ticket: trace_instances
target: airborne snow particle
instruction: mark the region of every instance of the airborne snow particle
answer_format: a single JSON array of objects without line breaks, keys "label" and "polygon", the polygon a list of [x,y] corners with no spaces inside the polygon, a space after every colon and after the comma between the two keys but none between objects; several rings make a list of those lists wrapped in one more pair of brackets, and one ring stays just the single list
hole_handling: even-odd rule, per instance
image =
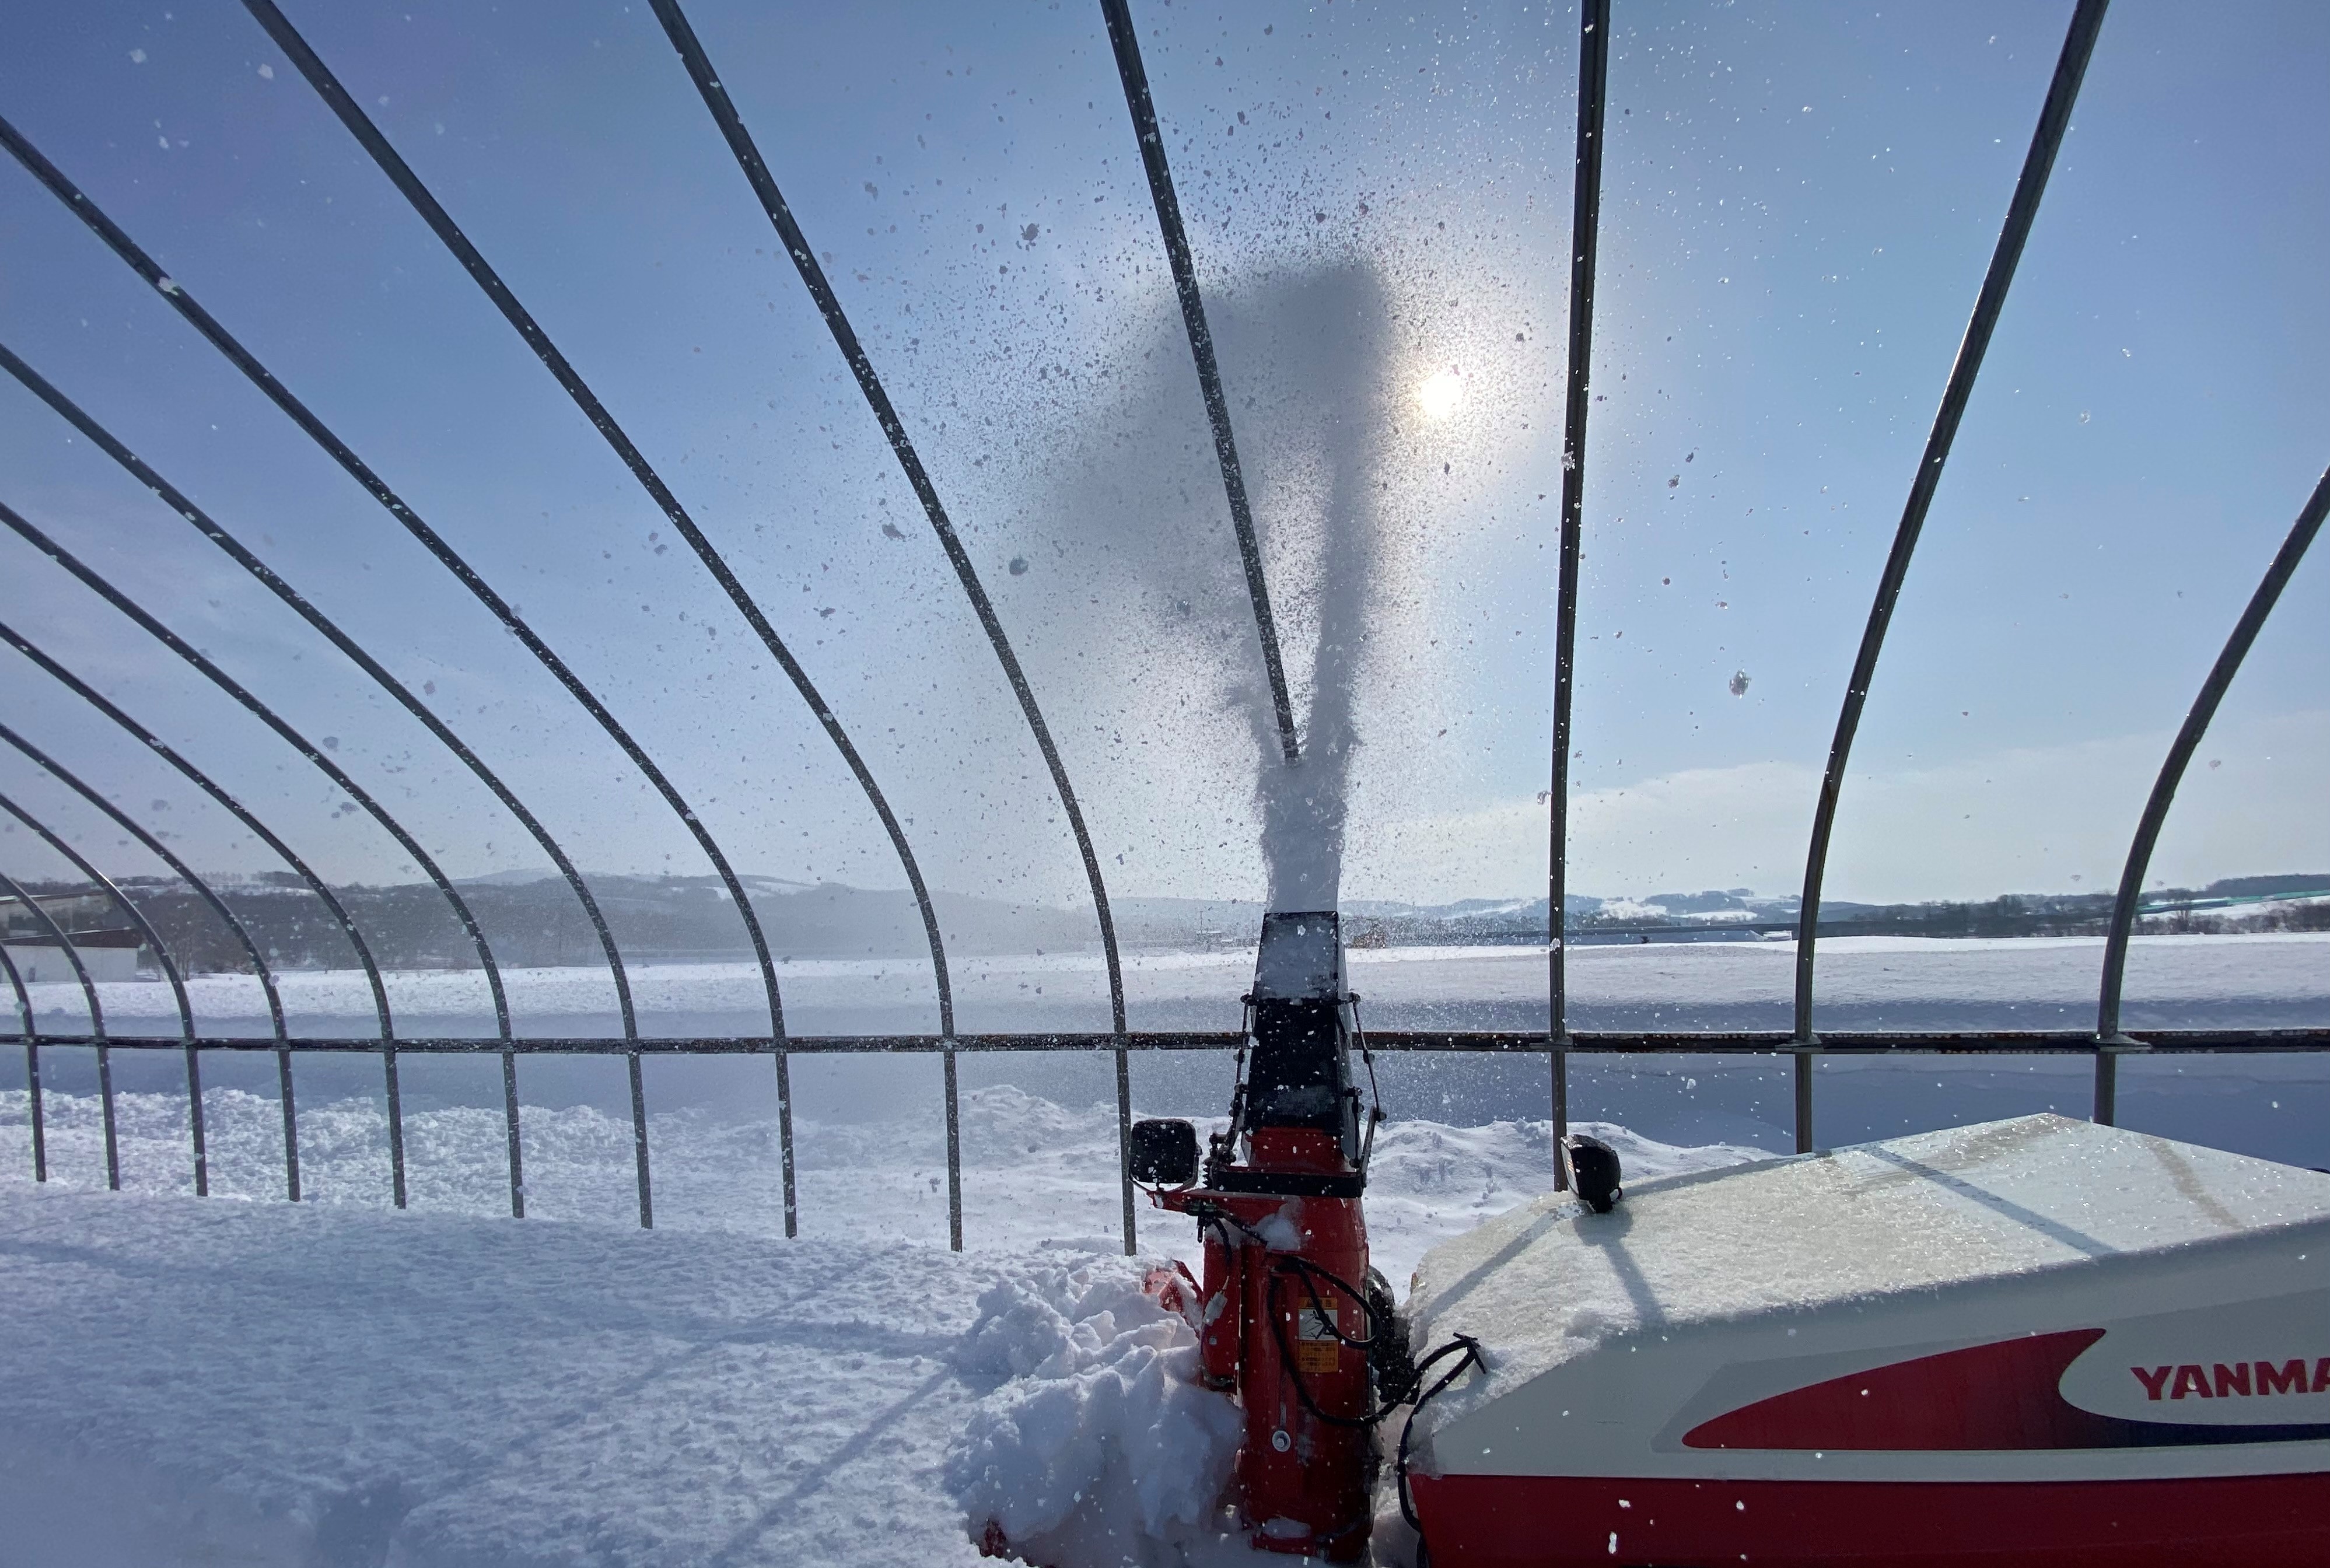
[{"label": "airborne snow particle", "polygon": [[1735,697],[1744,696],[1751,683],[1751,678],[1744,670],[1735,671],[1729,683],[1729,689]]},{"label": "airborne snow particle", "polygon": [[1028,569],[1028,563],[1024,556],[1015,556],[1009,562],[1009,571],[1011,575],[1017,576],[1025,575]]}]

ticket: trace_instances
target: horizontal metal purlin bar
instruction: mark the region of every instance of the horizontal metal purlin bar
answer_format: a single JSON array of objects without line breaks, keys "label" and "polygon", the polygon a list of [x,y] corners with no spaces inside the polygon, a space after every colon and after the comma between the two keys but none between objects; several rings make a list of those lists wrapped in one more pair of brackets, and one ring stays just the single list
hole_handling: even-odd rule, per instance
[{"label": "horizontal metal purlin bar", "polygon": [[[542,1037],[505,1042],[490,1037],[400,1038],[389,1044],[374,1037],[308,1037],[287,1042],[293,1051],[360,1053],[393,1048],[400,1053],[620,1054],[634,1050],[645,1055],[823,1054],[942,1053],[1106,1053],[1122,1044],[1132,1050],[1232,1051],[1246,1038],[1233,1032],[1158,1032],[1115,1034],[1098,1033],[788,1036],[781,1044],[767,1037]],[[2129,1047],[2102,1045],[2086,1030],[1823,1033],[1814,1053],[1827,1055],[2093,1054],[2099,1050],[2127,1052]],[[1572,1054],[1793,1054],[1804,1049],[1790,1032],[1571,1033],[1564,1048]],[[2330,1053],[2330,1026],[2279,1029],[2157,1031],[2137,1037],[2138,1053]],[[1375,1051],[1529,1054],[1551,1049],[1543,1032],[1369,1030],[1368,1043]],[[184,1043],[175,1036],[128,1036],[109,1032],[104,1043],[117,1049],[180,1049]],[[204,1037],[204,1050],[276,1050],[279,1043],[269,1037]],[[95,1036],[40,1032],[43,1045],[94,1045]],[[0,1044],[22,1043],[22,1034],[0,1034]]]}]

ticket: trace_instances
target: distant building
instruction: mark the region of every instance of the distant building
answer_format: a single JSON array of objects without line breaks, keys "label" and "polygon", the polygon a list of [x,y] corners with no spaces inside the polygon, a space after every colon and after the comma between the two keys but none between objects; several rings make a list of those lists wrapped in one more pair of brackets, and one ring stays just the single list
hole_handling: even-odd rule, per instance
[{"label": "distant building", "polygon": [[[154,962],[142,947],[138,932],[129,930],[101,930],[68,933],[93,981],[137,980],[141,968]],[[74,968],[65,951],[52,942],[33,940],[20,931],[0,940],[24,983],[71,983],[76,980]]]}]

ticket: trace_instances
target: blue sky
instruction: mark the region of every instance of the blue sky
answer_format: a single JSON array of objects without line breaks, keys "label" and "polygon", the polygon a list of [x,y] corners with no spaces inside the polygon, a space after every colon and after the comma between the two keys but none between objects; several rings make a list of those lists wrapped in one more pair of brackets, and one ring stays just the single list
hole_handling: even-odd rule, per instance
[{"label": "blue sky", "polygon": [[[1815,782],[1871,590],[2043,96],[2070,6],[1616,4],[1582,616],[1572,887],[1607,895],[1705,886],[1795,887]],[[1856,751],[1828,886],[1845,899],[2108,886],[2160,753],[2330,449],[2330,306],[2318,283],[2330,214],[2330,13],[2308,5],[2232,6],[2197,28],[2188,6],[2119,0],[1912,571]],[[1346,893],[1427,899],[1539,893],[1577,23],[1562,6],[1172,5],[1135,5],[1301,678],[1322,496],[1322,408],[1366,401],[1379,530]],[[870,350],[1027,658],[1119,893],[1259,894],[1246,691],[1257,675],[1200,408],[1096,6],[714,5],[689,13]],[[287,5],[287,10],[654,459],[807,664],[896,803],[934,883],[969,893],[1075,902],[1083,879],[1032,747],[940,553],[796,278],[643,4]],[[28,12],[6,23],[0,107],[499,586],[651,747],[744,870],[899,885],[871,815],[802,705],[623,468],[239,5],[215,1]],[[582,715],[437,565],[14,164],[0,169],[0,334],[421,689],[594,869],[703,871],[688,838]],[[0,387],[0,493],[262,693],[409,820],[456,875],[542,864],[478,786],[255,584],[14,386]],[[2155,862],[2168,880],[2330,866],[2329,562],[2304,567],[2220,718]],[[397,849],[300,760],[13,539],[0,543],[0,613],[213,770],[336,877],[404,877]],[[10,654],[0,710],[213,867],[267,869],[233,826]],[[0,780],[122,872],[152,869],[13,757]],[[1382,305],[1359,367],[1320,308],[1359,276]],[[52,870],[21,831],[0,839],[13,872]],[[1446,373],[1462,405],[1434,419],[1415,392]]]}]

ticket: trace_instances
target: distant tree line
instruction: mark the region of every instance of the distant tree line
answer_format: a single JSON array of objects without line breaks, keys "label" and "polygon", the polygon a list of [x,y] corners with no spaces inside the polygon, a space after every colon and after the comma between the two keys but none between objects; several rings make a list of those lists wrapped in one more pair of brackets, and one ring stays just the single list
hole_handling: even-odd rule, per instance
[{"label": "distant tree line", "polygon": [[[773,957],[920,957],[927,949],[920,914],[907,893],[745,879]],[[722,883],[709,877],[591,876],[588,882],[628,963],[738,959],[751,953],[745,928]],[[2091,893],[1880,905],[1830,902],[1823,907],[1822,934],[1952,938],[2096,935],[2107,929],[2114,895]],[[580,902],[562,879],[469,882],[459,889],[504,968],[598,965],[601,944]],[[380,965],[401,969],[475,967],[476,951],[442,894],[431,883],[334,888]],[[355,949],[320,898],[289,873],[217,881],[213,887],[277,968],[355,968]],[[1783,931],[1794,926],[1794,900],[1757,900],[1746,889],[1685,894],[1597,908],[1598,900],[1572,904],[1567,924],[1571,933],[1660,940],[1717,930]],[[1353,946],[1543,942],[1547,902],[1472,902],[1432,909],[1377,904],[1349,912]],[[1094,937],[1088,912],[942,894],[936,900],[950,954],[1039,952],[1089,946]],[[204,900],[175,879],[125,879],[122,886],[187,973],[247,971],[242,947]],[[1217,902],[1135,898],[1120,901],[1119,925],[1128,947],[1202,946],[1243,940],[1259,912]],[[2167,911],[2143,917],[2145,933],[2330,930],[2330,898]],[[2145,898],[2153,908],[2216,899],[2268,900],[2330,891],[2330,874],[2227,879],[2200,890],[2156,889]],[[27,884],[68,930],[121,929],[131,922],[87,883]],[[0,928],[12,943],[43,942],[27,911],[0,910]]]}]

